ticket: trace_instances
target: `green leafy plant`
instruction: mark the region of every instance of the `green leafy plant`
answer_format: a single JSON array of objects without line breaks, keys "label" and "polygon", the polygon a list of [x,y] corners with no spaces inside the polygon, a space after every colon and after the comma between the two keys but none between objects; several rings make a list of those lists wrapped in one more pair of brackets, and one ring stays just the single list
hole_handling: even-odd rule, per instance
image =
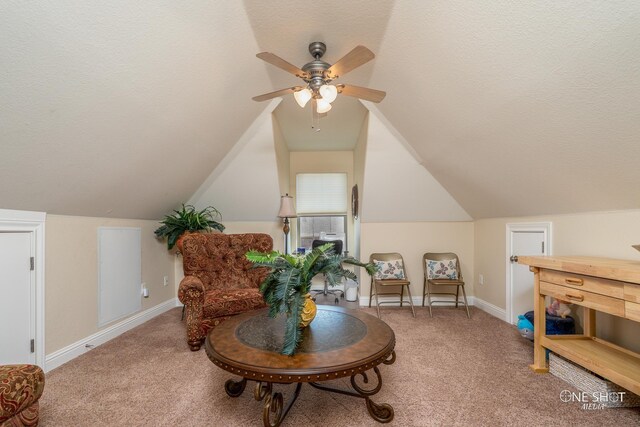
[{"label": "green leafy plant", "polygon": [[352,257],[344,257],[334,253],[333,244],[328,243],[314,249],[305,255],[293,255],[283,254],[277,251],[265,253],[250,250],[245,257],[257,267],[266,267],[270,269],[270,273],[260,285],[260,291],[269,307],[269,316],[275,318],[278,314],[283,313],[287,316],[285,330],[284,343],[282,353],[288,355],[293,355],[302,338],[302,329],[299,325],[300,317],[305,301],[305,296],[310,290],[312,278],[318,274],[323,274],[329,285],[334,286],[344,278],[358,280],[353,271],[344,268],[342,264],[348,264],[364,267],[369,274],[374,274],[375,268],[373,264],[365,264]]},{"label": "green leafy plant", "polygon": [[168,249],[172,249],[181,235],[186,232],[205,231],[217,230],[222,231],[226,228],[216,220],[222,218],[221,213],[215,208],[210,206],[198,211],[194,206],[182,204],[181,210],[174,210],[172,214],[165,216],[164,220],[160,222],[163,225],[154,231],[155,235],[159,238],[167,238]]}]

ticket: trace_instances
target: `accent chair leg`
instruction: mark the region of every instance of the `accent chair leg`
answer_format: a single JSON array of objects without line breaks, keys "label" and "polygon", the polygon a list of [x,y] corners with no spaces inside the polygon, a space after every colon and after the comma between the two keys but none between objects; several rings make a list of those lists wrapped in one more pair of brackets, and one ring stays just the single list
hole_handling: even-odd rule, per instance
[{"label": "accent chair leg", "polygon": [[371,308],[371,304],[373,293],[374,282],[372,278],[370,286],[370,295],[368,307]]},{"label": "accent chair leg", "polygon": [[462,286],[462,290],[465,306],[467,314],[467,317],[470,318],[469,308],[467,302],[466,293],[464,287],[465,286]]},{"label": "accent chair leg", "polygon": [[459,303],[459,295],[460,285],[457,285],[456,288],[456,294],[455,307],[457,310]]},{"label": "accent chair leg", "polygon": [[375,294],[377,313],[378,317],[381,318],[380,311],[380,306],[378,298],[378,290],[375,280],[373,284],[376,288],[375,290]]},{"label": "accent chair leg", "polygon": [[404,292],[404,286],[401,286],[400,301],[400,306],[402,309],[403,304]]},{"label": "accent chair leg", "polygon": [[427,281],[427,300],[428,304],[429,312],[430,317],[434,317],[432,315],[432,306],[430,296],[430,284],[428,280]]},{"label": "accent chair leg", "polygon": [[[411,308],[412,313],[414,318],[416,317],[414,307],[412,300],[412,296],[410,290],[410,285],[407,285],[407,292],[409,297],[409,301]],[[404,289],[404,286],[403,287]]]}]

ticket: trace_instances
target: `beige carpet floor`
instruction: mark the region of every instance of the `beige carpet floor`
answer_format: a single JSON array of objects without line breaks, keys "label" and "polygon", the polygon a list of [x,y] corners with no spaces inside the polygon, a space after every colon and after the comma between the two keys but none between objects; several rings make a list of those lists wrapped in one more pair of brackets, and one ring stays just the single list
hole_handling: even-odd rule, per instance
[{"label": "beige carpet floor", "polygon": [[[562,403],[559,392],[572,387],[551,375],[534,374],[527,368],[532,359],[532,344],[519,336],[515,328],[477,309],[472,310],[472,319],[468,320],[462,311],[449,308],[436,308],[432,319],[424,308],[417,309],[415,320],[407,308],[384,308],[383,319],[395,330],[397,359],[394,365],[381,365],[383,388],[373,399],[377,403],[388,403],[394,407],[395,417],[390,426],[470,426],[640,426],[640,409],[616,409],[584,410],[579,403]],[[228,398],[223,389],[224,382],[232,376],[216,367],[208,359],[204,351],[191,352],[186,343],[184,325],[180,320],[180,309],[173,309],[48,373],[41,403],[41,426],[261,426],[262,403],[253,399],[253,383],[249,383],[244,394],[238,398]],[[284,422],[283,426],[371,426],[377,424],[369,417],[362,399],[320,391],[303,385],[301,395]],[[282,386],[286,393],[294,386]]]}]

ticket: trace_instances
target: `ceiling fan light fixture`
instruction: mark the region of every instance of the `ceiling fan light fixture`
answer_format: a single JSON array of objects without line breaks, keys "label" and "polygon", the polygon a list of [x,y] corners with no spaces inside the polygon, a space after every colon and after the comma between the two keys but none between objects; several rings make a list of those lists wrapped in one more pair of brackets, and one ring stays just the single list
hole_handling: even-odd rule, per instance
[{"label": "ceiling fan light fixture", "polygon": [[325,84],[320,87],[319,92],[323,99],[330,103],[332,103],[337,97],[338,92],[336,86],[332,85]]},{"label": "ceiling fan light fixture", "polygon": [[332,107],[331,105],[326,99],[322,98],[318,98],[316,103],[317,105],[317,111],[320,115],[321,114],[328,112]]},{"label": "ceiling fan light fixture", "polygon": [[301,108],[304,108],[305,106],[312,97],[312,92],[307,88],[301,90],[300,91],[294,92],[294,97],[296,101]]}]

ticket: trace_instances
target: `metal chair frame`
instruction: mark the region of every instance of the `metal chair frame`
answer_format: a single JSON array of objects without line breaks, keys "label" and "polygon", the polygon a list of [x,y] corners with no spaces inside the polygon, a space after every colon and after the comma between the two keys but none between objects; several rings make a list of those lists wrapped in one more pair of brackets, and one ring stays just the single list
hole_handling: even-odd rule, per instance
[{"label": "metal chair frame", "polygon": [[[381,261],[388,261],[398,259],[402,260],[404,269],[405,279],[375,279],[375,276],[371,276],[371,281],[369,303],[370,308],[372,299],[375,296],[377,313],[378,317],[381,318],[380,313],[380,304],[395,304],[399,302],[401,308],[403,306],[404,298],[404,288],[406,287],[408,295],[408,299],[414,319],[416,317],[410,289],[410,282],[407,278],[406,264],[404,262],[402,255],[394,252],[395,253],[372,253],[369,258],[370,263],[374,260]],[[379,301],[378,294],[383,295],[399,295],[399,301]],[[378,286],[386,287],[388,286],[395,287],[400,286],[400,292],[379,292]]]},{"label": "metal chair frame", "polygon": [[[423,256],[423,268],[424,272],[423,295],[422,306],[425,305],[425,296],[428,304],[430,318],[432,316],[432,303],[454,303],[457,309],[460,303],[464,303],[466,311],[467,317],[470,318],[470,314],[464,287],[465,284],[463,279],[458,256],[454,253],[425,253]],[[455,259],[458,276],[458,280],[440,279],[428,279],[426,261],[429,260],[448,260]],[[430,286],[456,286],[456,292],[431,292]],[[455,296],[455,301],[445,300],[432,300],[430,295],[450,295]],[[460,301],[459,296],[460,289],[462,289],[463,301]]]}]

